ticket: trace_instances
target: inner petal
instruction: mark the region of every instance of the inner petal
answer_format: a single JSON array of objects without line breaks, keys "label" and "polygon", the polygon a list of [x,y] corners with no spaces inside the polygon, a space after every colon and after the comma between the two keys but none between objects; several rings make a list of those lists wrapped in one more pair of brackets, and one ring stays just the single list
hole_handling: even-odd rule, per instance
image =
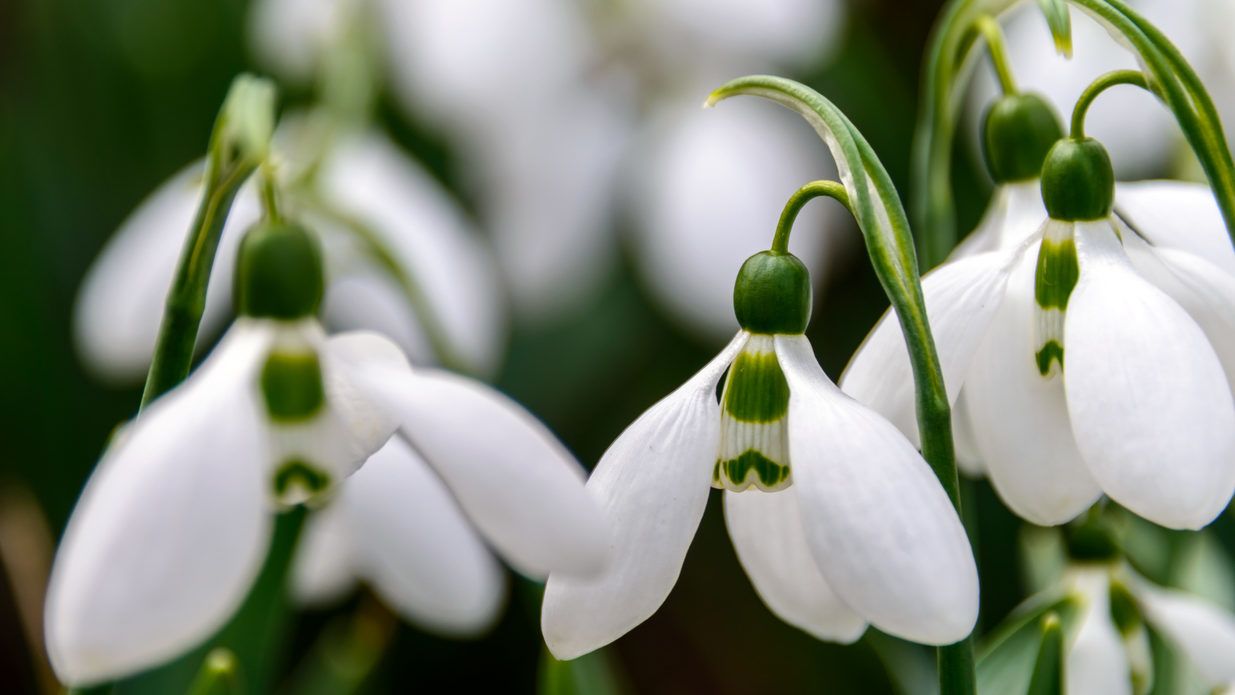
[{"label": "inner petal", "polygon": [[1051,219],[1045,226],[1039,252],[1035,277],[1035,298],[1037,318],[1035,356],[1039,373],[1048,380],[1057,376],[1062,368],[1064,356],[1064,316],[1068,301],[1079,277],[1079,270],[1072,224]]},{"label": "inner petal", "polygon": [[789,457],[787,421],[789,398],[789,387],[775,355],[773,335],[753,334],[731,366],[723,388],[719,453],[713,476],[713,487],[741,491],[753,485],[762,490],[773,491],[784,489],[791,484]]}]

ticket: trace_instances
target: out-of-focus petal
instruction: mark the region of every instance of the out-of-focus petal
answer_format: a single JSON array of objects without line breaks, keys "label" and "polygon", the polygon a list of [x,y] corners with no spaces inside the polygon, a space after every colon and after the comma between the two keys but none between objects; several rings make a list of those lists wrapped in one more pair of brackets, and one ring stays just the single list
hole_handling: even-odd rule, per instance
[{"label": "out-of-focus petal", "polygon": [[1081,277],[1072,295],[1065,321],[1064,379],[1069,412],[1077,443],[1091,472],[1111,498],[1145,518],[1168,527],[1197,529],[1207,524],[1226,507],[1235,488],[1235,407],[1223,368],[1201,328],[1176,302],[1135,273],[1109,222],[1078,223],[1076,242]]},{"label": "out-of-focus petal", "polygon": [[1204,259],[1235,276],[1235,251],[1212,189],[1206,184],[1179,181],[1162,180],[1118,183],[1116,189],[1116,213],[1152,245],[1159,249],[1175,249],[1191,253]]},{"label": "out-of-focus petal", "polygon": [[250,46],[260,61],[282,76],[304,83],[311,82],[324,52],[340,39],[359,3],[352,0],[259,0],[252,5],[250,12]]},{"label": "out-of-focus petal", "polygon": [[1235,682],[1235,620],[1235,616],[1228,611],[1184,592],[1157,588],[1144,585],[1137,593],[1148,620],[1172,642],[1176,644],[1187,659],[1192,662],[1210,687]]},{"label": "out-of-focus petal", "polygon": [[947,644],[960,640],[971,632],[978,614],[978,584],[976,567],[966,534],[955,511],[931,469],[901,433],[881,416],[842,393],[823,373],[805,336],[776,336],[777,354],[790,388],[789,437],[794,483],[791,492],[798,495],[806,537],[821,573],[838,596],[864,618],[885,632],[925,644]]},{"label": "out-of-focus petal", "polygon": [[255,382],[256,370],[269,334],[248,325],[237,325],[190,381],[157,400],[132,424],[118,434],[86,488],[67,529],[53,568],[45,617],[49,655],[59,678],[72,686],[87,685],[123,676],[153,666],[191,648],[221,626],[241,603],[260,568],[271,534],[271,514],[267,505],[268,469]]},{"label": "out-of-focus petal", "polygon": [[[128,217],[96,258],[79,288],[74,314],[74,333],[78,352],[91,370],[101,376],[120,381],[134,381],[145,375],[153,355],[167,295],[202,194],[203,163],[196,161],[159,187]],[[244,229],[259,218],[259,205],[253,185],[245,185],[238,194],[220,240],[199,335],[210,337],[231,309],[231,278],[237,245]]]},{"label": "out-of-focus petal", "polygon": [[725,518],[738,558],[760,597],[772,612],[785,621],[821,640],[851,643],[865,632],[866,623],[833,592],[820,572],[806,539],[797,495],[791,490],[775,493],[748,490],[740,493],[725,492]]},{"label": "out-of-focus petal", "polygon": [[324,508],[313,512],[306,521],[304,530],[297,544],[291,572],[292,592],[295,599],[304,605],[317,606],[331,603],[344,597],[356,585],[356,562],[354,558],[352,534],[340,505],[333,503]]},{"label": "out-of-focus petal", "polygon": [[651,616],[664,601],[677,580],[688,548],[704,512],[719,446],[720,412],[715,390],[722,375],[746,340],[747,334],[739,333],[729,346],[684,385],[645,412],[621,434],[602,457],[588,483],[588,489],[600,499],[612,527],[608,566],[595,577],[576,577],[554,573],[546,585],[542,615],[542,630],[549,649],[559,659],[573,659],[612,642]]},{"label": "out-of-focus petal", "polygon": [[1111,617],[1109,591],[1109,576],[1105,567],[1072,569],[1067,581],[1084,602],[1080,627],[1068,646],[1064,669],[1068,693],[1098,693],[1113,695],[1132,695],[1131,668],[1123,643]]}]

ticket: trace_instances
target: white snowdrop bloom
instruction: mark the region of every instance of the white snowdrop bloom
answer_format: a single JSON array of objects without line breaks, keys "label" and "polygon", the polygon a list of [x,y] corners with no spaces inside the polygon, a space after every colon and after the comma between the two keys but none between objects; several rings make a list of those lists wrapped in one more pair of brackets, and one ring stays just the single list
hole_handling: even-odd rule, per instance
[{"label": "white snowdrop bloom", "polygon": [[[410,370],[398,346],[372,333],[354,333],[328,338],[313,317],[323,295],[323,277],[315,240],[302,227],[284,223],[262,223],[247,233],[240,244],[237,306],[241,315],[206,361],[185,383],[156,400],[115,438],[86,487],[66,531],[53,568],[45,614],[48,651],[57,674],[67,685],[87,685],[131,674],[185,652],[222,626],[242,601],[259,570],[271,539],[273,513],[292,504],[323,502],[396,432],[420,451],[479,530],[512,565],[537,577],[554,570],[585,573],[603,565],[606,533],[599,508],[583,487],[583,470],[553,437],[526,412],[481,384],[462,377]],[[407,489],[403,508],[373,507],[372,543],[384,545],[386,565],[371,570],[397,576],[409,563],[392,539],[431,510],[434,490]],[[398,486],[420,472],[393,471],[383,460],[377,471],[378,482]],[[444,527],[451,523],[450,510],[441,514]]]},{"label": "white snowdrop bloom", "polygon": [[[1050,218],[1026,239],[984,226],[980,233],[989,237],[966,243],[974,252],[945,264],[923,278],[925,299],[950,398],[957,403],[966,443],[1002,498],[1014,512],[1035,523],[1052,526],[1070,520],[1104,494],[1149,520],[1173,528],[1202,528],[1225,508],[1235,487],[1235,413],[1229,380],[1235,373],[1235,280],[1228,271],[1235,257],[1211,196],[1186,183],[1150,182],[1114,187],[1109,161],[1097,141],[1068,139],[1055,146],[1046,162],[1042,192]],[[885,315],[868,338],[841,380],[846,392],[884,414],[916,441],[908,359],[898,325]],[[1190,207],[1159,207],[1170,200]]]},{"label": "white snowdrop bloom", "polygon": [[[1023,1],[1004,23],[1008,56],[1019,86],[1044,94],[1058,110],[1068,114],[1079,96],[1096,77],[1114,70],[1139,68],[1136,56],[1116,39],[1095,18],[1083,11],[1071,11],[1073,53],[1070,58],[1060,55],[1035,3]],[[1170,165],[1183,136],[1172,115],[1144,90],[1124,89],[1112,91],[1091,109],[1087,128],[1113,151],[1120,176],[1139,178],[1159,174]],[[1161,30],[1203,75],[1213,71],[1204,69],[1212,62],[1210,56],[1218,42],[1211,41],[1207,23],[1216,21],[1217,7],[1226,3],[1209,0],[1131,0],[1126,4]],[[983,68],[976,73],[967,108],[971,116],[978,116],[1000,88],[992,71]],[[1220,82],[1230,79],[1227,73]]]},{"label": "white snowdrop bloom", "polygon": [[[461,366],[483,373],[496,369],[504,340],[505,320],[500,288],[494,277],[492,258],[473,227],[444,190],[383,135],[370,131],[343,135],[328,152],[310,182],[288,186],[286,206],[314,220],[330,250],[328,271],[333,281],[326,299],[325,320],[334,329],[372,328],[393,337],[418,362],[440,361],[425,334],[430,323]],[[201,163],[194,163],[158,189],[124,222],[89,270],[79,290],[74,319],[77,350],[94,372],[113,379],[132,380],[144,375],[154,349],[166,296],[187,233],[202,195]],[[222,234],[203,319],[202,334],[209,337],[226,318],[231,301],[232,259],[241,232],[260,217],[255,186],[248,184],[240,192]],[[279,136],[291,155],[284,178],[292,179],[302,165],[294,159],[315,144],[311,127],[284,127]]]},{"label": "white snowdrop bloom", "polygon": [[[978,592],[976,569],[965,533],[944,491],[921,456],[890,423],[840,392],[822,371],[803,332],[811,310],[807,268],[791,254],[768,251],[752,256],[740,271],[734,304],[741,329],[729,345],[694,377],[643,414],[611,444],[587,484],[600,499],[614,528],[608,567],[598,575],[583,578],[551,573],[545,592],[541,626],[549,648],[559,659],[575,658],[615,640],[653,614],[671,591],[705,508],[710,487],[724,488],[726,521],[740,561],[762,599],[782,619],[821,639],[850,642],[860,637],[867,623],[906,639],[935,644],[953,643],[968,634],[976,620]],[[724,389],[718,404],[715,390],[727,369]]]}]

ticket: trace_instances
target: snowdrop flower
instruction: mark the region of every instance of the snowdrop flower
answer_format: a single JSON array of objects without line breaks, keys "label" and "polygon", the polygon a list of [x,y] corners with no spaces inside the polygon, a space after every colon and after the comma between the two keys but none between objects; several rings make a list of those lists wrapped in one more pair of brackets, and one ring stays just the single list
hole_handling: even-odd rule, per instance
[{"label": "snowdrop flower", "polygon": [[[492,259],[469,222],[444,190],[385,137],[373,131],[343,134],[318,163],[314,177],[299,177],[310,164],[298,161],[320,135],[306,118],[282,128],[278,136],[288,152],[281,173],[288,181],[286,206],[313,220],[327,247],[331,282],[325,300],[325,322],[335,329],[372,328],[392,337],[418,362],[434,362],[447,356],[436,354],[429,333],[435,329],[460,365],[479,372],[491,372],[499,362],[505,327],[499,287],[493,277]],[[165,295],[172,279],[185,231],[189,229],[202,194],[201,163],[192,164],[156,190],[122,225],[89,270],[79,290],[73,323],[78,351],[94,372],[118,380],[138,379],[148,367],[159,329]],[[242,231],[257,220],[260,213],[255,184],[242,187],[222,235],[204,315],[202,335],[211,336],[225,320],[230,305],[234,252]],[[412,305],[411,291],[423,296],[418,305]],[[289,180],[305,179],[295,186]]]},{"label": "snowdrop flower", "polygon": [[[73,686],[96,683],[145,669],[182,653],[221,627],[243,600],[267,553],[275,510],[303,502],[320,504],[397,431],[425,456],[479,529],[516,567],[541,577],[551,570],[586,572],[603,563],[604,529],[599,511],[583,488],[583,471],[545,429],[521,409],[477,383],[453,375],[411,372],[398,346],[371,333],[356,333],[327,338],[314,317],[325,293],[320,259],[315,240],[299,225],[267,222],[254,227],[240,242],[236,294],[239,317],[206,362],[188,380],[159,399],[116,436],[86,488],[68,526],[53,569],[45,617],[49,655],[60,679]],[[402,512],[394,515],[397,528],[370,529],[397,572],[405,548],[391,545],[412,514],[426,514],[434,491],[392,488],[406,494]],[[381,483],[401,484],[410,477],[383,464],[375,474]]]},{"label": "snowdrop flower", "polygon": [[[725,489],[726,521],[741,562],[763,600],[779,617],[821,639],[850,642],[860,637],[868,622],[891,634],[936,645],[955,642],[970,632],[977,615],[977,575],[965,534],[942,488],[920,455],[890,423],[840,392],[822,371],[804,334],[810,312],[810,283],[806,267],[792,254],[768,250],[749,258],[739,273],[733,303],[741,330],[721,353],[686,383],[635,420],[604,454],[587,485],[601,499],[615,530],[610,546],[610,563],[600,575],[583,578],[551,573],[545,592],[542,625],[548,647],[560,659],[571,659],[606,645],[648,618],[663,602],[675,582],[707,502],[709,486]],[[726,371],[725,386],[718,405],[715,389]]]},{"label": "snowdrop flower", "polygon": [[[1230,375],[1235,375],[1235,279],[1230,274],[1232,252],[1229,240],[1205,237],[1223,226],[1186,227],[1187,221],[1208,215],[1200,210],[1145,207],[1145,199],[1199,201],[1195,189],[1177,184],[1146,183],[1122,189],[1138,202],[1129,207],[1135,228],[1113,213],[1114,175],[1104,148],[1093,139],[1065,139],[1052,149],[1043,168],[1042,194],[1049,217],[1036,233],[1009,246],[987,241],[990,250],[956,259],[924,277],[924,293],[951,400],[963,399],[958,421],[993,485],[1010,509],[1036,524],[1055,525],[1076,517],[1103,493],[1143,517],[1171,528],[1202,528],[1225,508],[1235,487],[1235,406],[1232,402]],[[842,382],[847,392],[890,418],[914,438],[917,429],[906,409],[913,406],[902,380],[910,374],[900,329],[885,316],[855,357]]]}]

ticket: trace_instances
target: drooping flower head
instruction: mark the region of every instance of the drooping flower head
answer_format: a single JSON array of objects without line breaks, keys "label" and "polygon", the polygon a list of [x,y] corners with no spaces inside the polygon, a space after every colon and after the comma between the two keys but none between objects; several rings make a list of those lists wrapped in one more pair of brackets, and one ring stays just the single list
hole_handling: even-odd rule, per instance
[{"label": "drooping flower head", "polygon": [[[739,558],[762,600],[781,618],[821,639],[851,642],[870,624],[908,639],[937,644],[956,642],[970,631],[977,615],[977,575],[966,536],[944,491],[920,455],[890,423],[840,392],[822,371],[804,334],[811,311],[809,274],[798,258],[774,249],[754,255],[742,267],[735,287],[734,307],[741,330],[709,365],[631,424],[604,454],[587,486],[602,499],[616,532],[611,543],[611,563],[602,574],[586,578],[551,575],[546,588],[542,625],[548,646],[560,658],[573,658],[611,642],[653,614],[671,591],[707,502],[709,486],[724,489],[726,521]],[[728,374],[718,403],[717,385]]]}]

